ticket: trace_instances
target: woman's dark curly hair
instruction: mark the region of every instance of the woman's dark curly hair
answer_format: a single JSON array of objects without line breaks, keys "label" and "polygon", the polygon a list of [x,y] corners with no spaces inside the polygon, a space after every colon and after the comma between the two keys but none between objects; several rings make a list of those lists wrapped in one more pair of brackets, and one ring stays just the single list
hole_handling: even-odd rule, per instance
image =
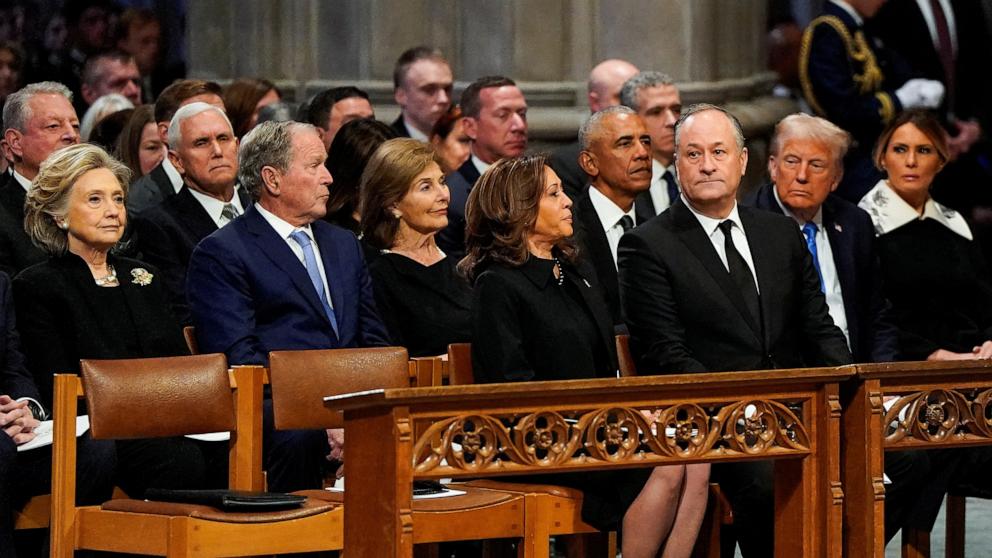
[{"label": "woman's dark curly hair", "polygon": [[[513,158],[503,159],[492,166],[478,179],[469,196],[466,208],[466,256],[458,265],[459,270],[472,282],[491,264],[498,262],[515,267],[524,264],[530,256],[528,238],[536,222],[540,202],[547,186],[545,174],[548,159],[547,155],[530,155]],[[556,243],[555,250],[557,254],[570,261],[575,257],[576,250],[570,238],[563,238]]]}]

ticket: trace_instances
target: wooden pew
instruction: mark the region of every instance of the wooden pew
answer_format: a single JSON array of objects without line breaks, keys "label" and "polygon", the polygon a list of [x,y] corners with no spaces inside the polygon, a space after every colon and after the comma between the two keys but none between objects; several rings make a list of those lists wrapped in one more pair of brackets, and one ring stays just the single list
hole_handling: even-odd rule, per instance
[{"label": "wooden pew", "polygon": [[[344,411],[346,430],[362,433],[348,438],[349,487],[345,497],[345,543],[349,557],[412,557],[411,499],[408,487],[413,478],[437,479],[576,471],[621,467],[645,467],[678,462],[717,462],[774,458],[776,465],[776,554],[782,557],[841,557],[843,501],[839,463],[840,409],[838,383],[854,375],[853,367],[697,374],[593,380],[377,390],[326,398],[327,411]],[[662,418],[655,435],[640,409],[660,410]]]},{"label": "wooden pew", "polygon": [[[844,390],[842,469],[845,493],[845,556],[885,558],[884,517],[883,451],[889,451],[992,444],[992,423],[982,415],[992,402],[992,361],[912,362],[856,365],[856,377]],[[904,537],[903,556],[912,557],[929,556],[929,534],[916,532]],[[963,555],[963,549],[953,550],[953,529],[948,530],[949,555]],[[892,396],[896,398],[894,404],[886,411],[884,401]],[[958,527],[962,517],[948,522]]]}]

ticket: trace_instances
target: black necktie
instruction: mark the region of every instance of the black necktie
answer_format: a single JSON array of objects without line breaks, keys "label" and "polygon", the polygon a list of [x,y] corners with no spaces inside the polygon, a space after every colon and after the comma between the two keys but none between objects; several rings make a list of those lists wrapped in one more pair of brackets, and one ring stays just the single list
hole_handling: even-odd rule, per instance
[{"label": "black necktie", "polygon": [[761,324],[759,299],[753,276],[746,262],[736,248],[732,238],[731,233],[734,223],[730,220],[725,220],[719,224],[719,228],[723,232],[725,241],[725,249],[729,273],[732,281],[739,287],[749,311],[757,324]]},{"label": "black necktie", "polygon": [[618,221],[617,223],[622,229],[624,233],[630,230],[634,225],[633,219],[628,215],[623,215]]},{"label": "black necktie", "polygon": [[666,182],[670,205],[674,204],[679,196],[679,192],[677,184],[673,175],[671,172],[666,170],[663,176],[664,181]]}]

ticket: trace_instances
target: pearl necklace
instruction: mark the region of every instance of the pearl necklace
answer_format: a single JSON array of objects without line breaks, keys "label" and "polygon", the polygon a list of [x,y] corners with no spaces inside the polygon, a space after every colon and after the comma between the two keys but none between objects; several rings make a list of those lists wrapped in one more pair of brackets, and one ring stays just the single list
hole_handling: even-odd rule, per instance
[{"label": "pearl necklace", "polygon": [[116,271],[112,265],[107,265],[109,273],[105,277],[95,278],[94,280],[97,286],[104,287],[118,286],[119,284],[117,277]]},{"label": "pearl necklace", "polygon": [[565,278],[565,273],[563,267],[562,267],[558,258],[554,256],[554,264],[558,271],[557,283],[560,287],[564,284]]}]

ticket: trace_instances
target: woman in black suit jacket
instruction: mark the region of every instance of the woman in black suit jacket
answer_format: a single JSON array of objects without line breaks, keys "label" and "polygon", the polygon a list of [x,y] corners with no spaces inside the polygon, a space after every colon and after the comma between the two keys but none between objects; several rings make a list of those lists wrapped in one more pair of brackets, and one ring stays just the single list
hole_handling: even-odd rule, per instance
[{"label": "woman in black suit jacket", "polygon": [[[27,196],[25,227],[34,242],[50,254],[49,260],[24,270],[13,281],[18,324],[28,365],[46,403],[51,402],[53,373],[78,373],[80,359],[112,359],[188,355],[180,327],[171,314],[157,270],[138,261],[113,255],[111,250],[121,238],[126,224],[125,200],[129,170],[97,146],[82,144],[59,150],[44,162]],[[184,438],[118,441],[118,484],[132,497],[140,498],[147,488],[194,488],[226,485],[225,449],[222,444],[203,444]],[[167,412],[184,412],[177,408]]]},{"label": "woman in black suit jacket", "polygon": [[377,307],[395,345],[405,346],[412,358],[446,353],[448,344],[470,342],[471,288],[466,280],[457,273],[454,262],[437,246],[434,236],[448,225],[447,212],[450,196],[436,152],[429,144],[407,138],[395,138],[387,141],[375,151],[364,171],[360,189],[360,209],[364,241],[381,252],[369,264]]},{"label": "woman in black suit jacket", "polygon": [[[571,202],[544,156],[504,159],[491,167],[473,187],[466,209],[466,257],[459,265],[475,285],[472,316],[473,332],[473,366],[477,381],[490,382],[615,377],[617,370],[611,315],[593,282],[593,275],[575,259],[575,249],[569,241],[572,231]],[[583,519],[602,528],[623,528],[622,552],[625,557],[690,556],[705,509],[709,467],[676,465],[643,470],[544,476],[540,479],[583,489]]]}]

